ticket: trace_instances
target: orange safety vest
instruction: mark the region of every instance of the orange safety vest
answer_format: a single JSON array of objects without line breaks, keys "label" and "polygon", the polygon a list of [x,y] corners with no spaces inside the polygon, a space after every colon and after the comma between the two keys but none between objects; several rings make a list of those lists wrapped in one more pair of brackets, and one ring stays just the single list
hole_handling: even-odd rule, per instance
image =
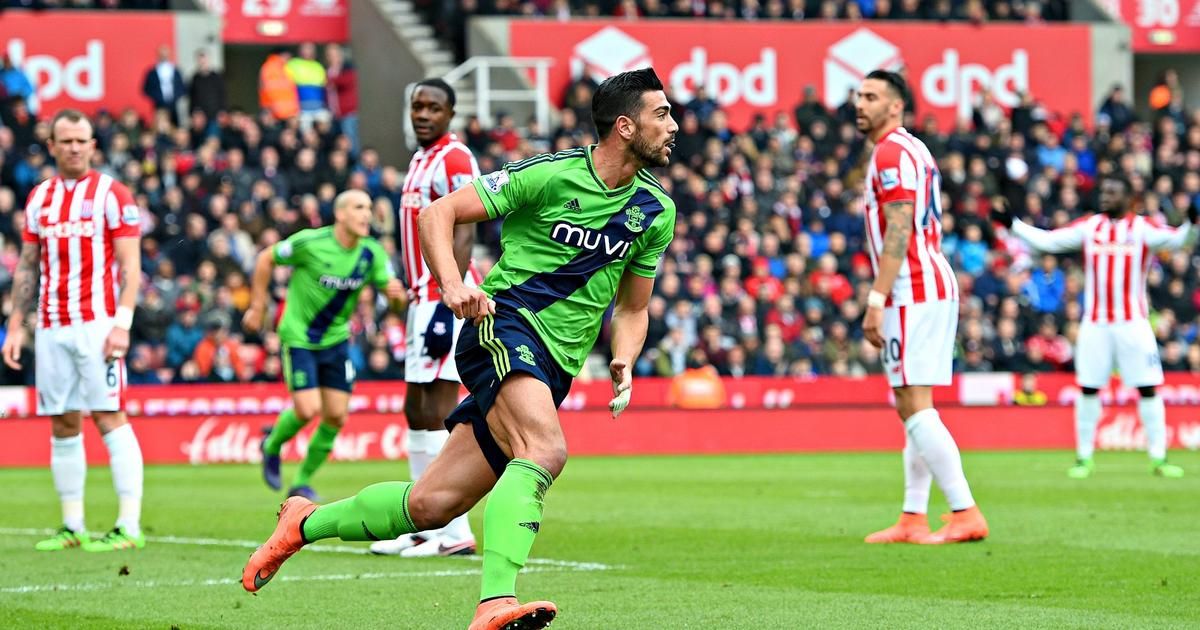
[{"label": "orange safety vest", "polygon": [[260,69],[259,93],[260,103],[263,108],[269,110],[276,119],[285,120],[298,116],[300,111],[299,98],[296,85],[287,74],[285,60],[278,55],[270,55]]}]

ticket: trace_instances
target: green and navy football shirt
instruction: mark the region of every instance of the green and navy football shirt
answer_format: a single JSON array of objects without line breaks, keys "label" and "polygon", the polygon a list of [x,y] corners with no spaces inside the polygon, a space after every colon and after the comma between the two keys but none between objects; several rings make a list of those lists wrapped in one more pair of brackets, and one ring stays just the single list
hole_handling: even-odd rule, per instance
[{"label": "green and navy football shirt", "polygon": [[593,146],[534,157],[505,165],[503,169],[476,179],[474,184],[491,218],[504,217],[501,239],[502,255],[481,286],[500,306],[517,310],[530,322],[560,366],[574,376],[579,373],[600,332],[604,312],[612,302],[625,270],[654,279],[659,261],[673,237],[676,211],[671,198],[649,171],[639,171],[629,185],[611,190],[596,175],[591,156]]}]

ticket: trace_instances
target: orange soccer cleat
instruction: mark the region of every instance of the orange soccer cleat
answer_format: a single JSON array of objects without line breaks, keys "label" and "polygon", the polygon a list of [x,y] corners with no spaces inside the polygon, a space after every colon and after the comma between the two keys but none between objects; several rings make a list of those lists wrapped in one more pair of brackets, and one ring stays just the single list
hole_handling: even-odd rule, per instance
[{"label": "orange soccer cleat", "polygon": [[487,600],[479,604],[474,619],[467,630],[536,630],[548,627],[557,614],[557,606],[553,603],[546,600],[520,604],[514,596]]},{"label": "orange soccer cleat", "polygon": [[925,544],[942,544],[975,541],[984,539],[988,536],[989,530],[987,523],[977,506],[972,506],[964,510],[945,515],[941,517],[946,524],[921,542]]},{"label": "orange soccer cleat", "polygon": [[864,540],[868,543],[919,543],[931,534],[925,514],[908,513],[904,512],[900,516],[896,524],[883,530],[868,535]]},{"label": "orange soccer cleat", "polygon": [[301,531],[302,522],[318,507],[306,498],[297,496],[288,498],[281,506],[277,526],[268,540],[253,553],[243,571],[242,582],[244,589],[250,592],[256,592],[272,579],[284,561],[302,548],[305,543]]}]

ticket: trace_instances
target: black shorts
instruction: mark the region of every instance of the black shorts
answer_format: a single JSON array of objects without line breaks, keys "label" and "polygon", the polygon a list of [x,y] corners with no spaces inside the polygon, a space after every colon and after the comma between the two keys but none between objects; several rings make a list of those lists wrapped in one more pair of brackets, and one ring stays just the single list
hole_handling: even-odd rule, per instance
[{"label": "black shorts", "polygon": [[352,392],[356,374],[349,356],[349,341],[344,341],[336,345],[322,349],[308,349],[284,345],[283,349],[284,375],[289,391],[293,392],[320,387],[336,389],[348,393]]},{"label": "black shorts", "polygon": [[457,342],[456,362],[462,382],[470,393],[445,420],[446,429],[451,430],[458,424],[470,424],[481,450],[498,477],[502,474],[509,461],[491,434],[486,421],[486,416],[494,404],[503,380],[517,371],[532,375],[550,388],[555,407],[560,406],[570,390],[573,376],[563,370],[550,354],[534,329],[519,313],[505,312],[486,318],[478,327],[467,321]]}]

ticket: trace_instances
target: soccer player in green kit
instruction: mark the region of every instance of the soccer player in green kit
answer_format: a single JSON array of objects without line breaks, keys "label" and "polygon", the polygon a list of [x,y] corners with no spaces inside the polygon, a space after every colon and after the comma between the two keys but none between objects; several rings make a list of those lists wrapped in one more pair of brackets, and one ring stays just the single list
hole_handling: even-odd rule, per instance
[{"label": "soccer player in green kit", "polygon": [[347,322],[356,307],[363,287],[370,284],[385,292],[390,300],[399,301],[405,297],[404,286],[395,276],[383,246],[369,236],[372,203],[370,197],[363,191],[347,190],[335,198],[335,225],[322,228],[303,230],[259,254],[253,276],[251,303],[243,318],[243,331],[254,334],[263,328],[270,277],[276,264],[293,267],[283,314],[278,331],[283,347],[284,376],[293,398],[293,407],[282,412],[269,436],[263,442],[263,478],[272,489],[281,490],[281,448],[307,424],[318,417],[322,420],[313,434],[304,459],[287,494],[318,500],[309,482],[312,475],[328,458],[337,434],[346,421],[355,372],[349,357],[349,330]]},{"label": "soccer player in green kit", "polygon": [[[421,248],[443,292],[442,301],[466,321],[455,353],[460,375],[471,393],[446,421],[452,432],[446,446],[417,483],[391,482],[369,486],[352,498],[319,507],[300,497],[285,501],[274,534],[251,557],[243,573],[243,588],[255,592],[274,576],[282,563],[305,544],[331,537],[352,541],[383,539],[440,526],[468,510],[490,491],[484,514],[482,597],[469,630],[521,630],[546,627],[558,612],[548,601],[518,603],[514,584],[541,527],[544,495],[567,461],[567,448],[556,411],[598,336],[605,310],[616,300],[612,318],[611,411],[615,418],[628,406],[632,389],[631,367],[643,347],[656,268],[674,233],[675,206],[647,167],[667,165],[677,128],[660,81],[651,68],[618,74],[602,83],[593,97],[592,112],[601,139],[597,145],[538,156],[506,166],[433,203],[419,217]],[[502,255],[479,289],[464,286],[453,255],[453,226],[503,217]]]}]

